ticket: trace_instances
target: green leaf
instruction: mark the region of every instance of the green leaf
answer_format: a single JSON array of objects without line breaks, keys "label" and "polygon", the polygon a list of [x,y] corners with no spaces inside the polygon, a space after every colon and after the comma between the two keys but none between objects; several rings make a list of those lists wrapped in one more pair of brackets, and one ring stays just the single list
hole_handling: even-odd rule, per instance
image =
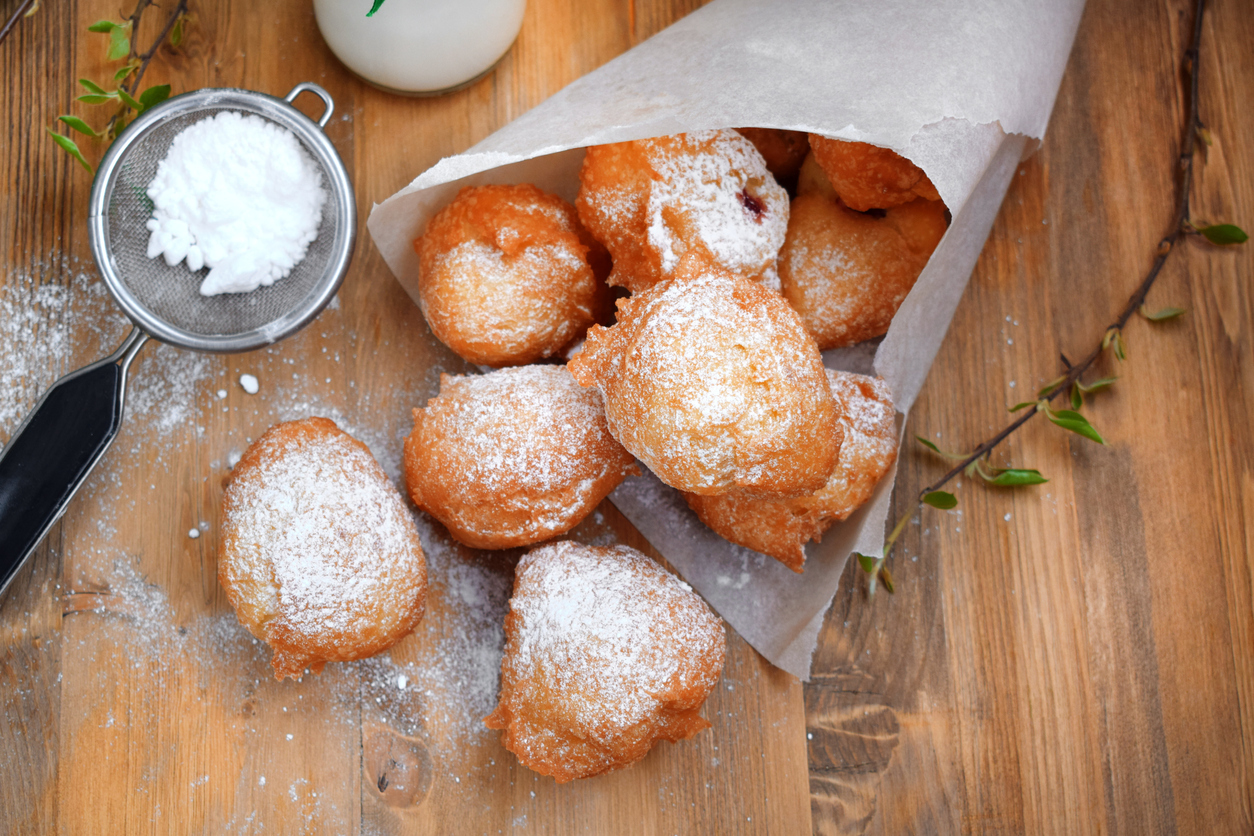
[{"label": "green leaf", "polygon": [[1121,332],[1116,332],[1114,339],[1114,351],[1117,358],[1121,361],[1126,360],[1126,347],[1124,339]]},{"label": "green leaf", "polygon": [[863,571],[869,574],[873,572],[876,562],[876,558],[860,553],[854,553],[858,560],[859,564]]},{"label": "green leaf", "polygon": [[171,30],[169,41],[172,48],[177,48],[181,45],[184,35],[184,17],[181,13]]},{"label": "green leaf", "polygon": [[915,439],[934,452],[943,455],[942,452],[936,444],[916,434]]},{"label": "green leaf", "polygon": [[1248,240],[1248,235],[1240,227],[1230,224],[1214,224],[1197,229],[1207,240],[1216,245],[1227,245],[1243,243]]},{"label": "green leaf", "polygon": [[959,461],[967,457],[962,454],[956,454],[947,452],[942,450],[932,442],[920,436],[916,435],[915,437],[917,441],[942,457],[950,460]]},{"label": "green leaf", "polygon": [[106,94],[106,91],[101,87],[88,79],[79,79],[79,84],[90,93],[101,94]]},{"label": "green leaf", "polygon": [[1083,398],[1078,383],[1074,383],[1072,387],[1070,395],[1070,401],[1073,409],[1077,410],[1083,407]]},{"label": "green leaf", "polygon": [[372,7],[366,16],[371,17],[380,9],[384,2],[384,0],[374,0]]},{"label": "green leaf", "polygon": [[1028,407],[1036,407],[1039,401],[1031,401],[1029,402],[1022,402],[1015,405],[1008,410],[1011,413],[1019,411],[1021,409]]},{"label": "green leaf", "polygon": [[1205,146],[1209,147],[1213,146],[1213,136],[1207,128],[1200,126],[1196,129],[1197,136],[1204,144]]},{"label": "green leaf", "polygon": [[958,502],[957,498],[953,494],[943,491],[933,491],[924,495],[921,499],[922,502],[942,510],[946,510],[951,509],[957,506]]},{"label": "green leaf", "polygon": [[62,115],[57,118],[73,130],[80,133],[94,138],[100,135],[83,120],[77,117],[70,115]]},{"label": "green leaf", "polygon": [[55,143],[74,157],[89,173],[93,173],[92,167],[86,160],[76,143],[71,139],[56,133],[50,129],[46,129],[49,134]]},{"label": "green leaf", "polygon": [[128,24],[127,26],[116,26],[109,32],[110,36],[110,43],[107,55],[107,60],[114,61],[126,58],[130,51],[130,28]]},{"label": "green leaf", "polygon": [[1003,487],[1015,487],[1045,483],[1049,481],[1034,469],[1027,469],[1010,468],[998,471],[993,477],[984,476],[989,485]]},{"label": "green leaf", "polygon": [[1101,444],[1106,444],[1101,436],[1085,417],[1077,412],[1069,410],[1047,410],[1048,419],[1058,426]]},{"label": "green leaf", "polygon": [[139,97],[139,101],[145,110],[168,99],[171,91],[170,85],[166,84],[151,87],[143,91]]},{"label": "green leaf", "polygon": [[115,83],[120,83],[135,70],[135,65],[128,63],[120,68],[115,74],[113,79]]},{"label": "green leaf", "polygon": [[1138,311],[1143,317],[1150,321],[1155,322],[1169,320],[1183,315],[1187,309],[1176,307],[1169,307],[1163,308],[1155,312],[1150,312],[1143,304]]},{"label": "green leaf", "polygon": [[895,589],[892,576],[887,567],[885,566],[879,570],[879,578],[886,591],[891,594],[895,594]]},{"label": "green leaf", "polygon": [[98,94],[87,94],[76,97],[76,100],[88,104],[95,105],[108,103],[117,100],[116,94],[107,93],[102,95]]},{"label": "green leaf", "polygon": [[1077,385],[1083,393],[1091,393],[1112,386],[1115,381],[1119,378],[1111,376],[1099,379],[1086,384],[1078,381]]},{"label": "green leaf", "polygon": [[136,100],[123,88],[119,88],[116,92],[123,103],[128,107],[134,109],[138,113],[142,112],[144,107],[140,102]]},{"label": "green leaf", "polygon": [[120,25],[110,20],[100,20],[88,26],[87,31],[95,33],[110,33]]},{"label": "green leaf", "polygon": [[1049,394],[1051,391],[1065,381],[1067,375],[1063,375],[1053,380],[1046,384],[1038,391],[1037,396],[1038,398],[1042,398]]}]

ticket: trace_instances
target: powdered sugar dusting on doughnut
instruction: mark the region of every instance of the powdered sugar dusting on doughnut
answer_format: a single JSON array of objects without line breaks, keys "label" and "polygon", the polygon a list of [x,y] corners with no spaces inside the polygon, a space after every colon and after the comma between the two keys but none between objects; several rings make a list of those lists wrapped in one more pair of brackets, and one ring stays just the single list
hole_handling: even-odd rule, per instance
[{"label": "powdered sugar dusting on doughnut", "polygon": [[289,440],[271,433],[257,442],[265,470],[234,479],[228,488],[230,511],[225,522],[242,558],[236,566],[253,577],[259,588],[273,587],[275,620],[298,634],[309,636],[374,628],[355,622],[375,607],[380,588],[398,574],[395,563],[415,561],[417,534],[402,498],[372,456],[348,436],[339,432]]},{"label": "powdered sugar dusting on doughnut", "polygon": [[[709,693],[720,672],[725,639],[719,620],[689,586],[644,555],[624,546],[596,549],[564,541],[534,550],[520,561],[510,610],[517,620],[506,649],[509,685],[519,689],[538,688],[566,699],[570,729],[557,730],[598,746],[611,746],[632,727],[669,709],[675,694],[692,690]],[[559,738],[539,733],[545,747],[553,747]],[[516,739],[526,748],[527,733]],[[531,695],[516,693],[524,701]]]},{"label": "powdered sugar dusting on doughnut", "polygon": [[702,243],[719,264],[734,271],[751,274],[768,269],[784,241],[789,210],[787,193],[775,182],[753,144],[733,130],[695,132],[681,136],[683,153],[650,153],[649,159],[661,179],[654,181],[648,200],[648,242],[661,254],[663,274],[672,273],[686,247],[667,217],[667,211],[682,210]]},{"label": "powdered sugar dusting on doughnut", "polygon": [[703,493],[719,493],[738,488],[795,493],[820,487],[830,473],[836,455],[834,410],[815,345],[805,334],[798,317],[779,296],[753,282],[716,270],[700,270],[663,282],[621,304],[619,322],[610,329],[593,328],[584,351],[569,364],[580,383],[600,385],[612,433],[664,481],[679,489]]},{"label": "powdered sugar dusting on doughnut", "polygon": [[415,502],[445,523],[463,541],[486,549],[533,543],[571,529],[634,467],[634,460],[609,433],[599,393],[579,386],[564,366],[534,365],[499,370],[485,375],[442,378],[441,393],[422,410],[406,447],[407,482]]},{"label": "powdered sugar dusting on doughnut", "polygon": [[[503,491],[521,480],[532,489],[546,492],[580,479],[579,453],[585,448],[598,423],[603,420],[603,411],[597,393],[579,387],[562,366],[534,365],[501,370],[490,374],[448,379],[454,386],[474,394],[453,401],[454,416],[450,428],[456,436],[444,440],[459,447],[471,480],[492,491]],[[535,436],[542,431],[552,432],[555,444],[535,445]],[[517,420],[520,415],[533,420]]]}]

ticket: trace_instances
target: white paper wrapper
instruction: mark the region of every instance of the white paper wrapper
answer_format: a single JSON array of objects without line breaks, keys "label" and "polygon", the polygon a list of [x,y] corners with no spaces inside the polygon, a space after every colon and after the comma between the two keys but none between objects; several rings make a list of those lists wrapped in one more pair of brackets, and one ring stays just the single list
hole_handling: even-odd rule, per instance
[{"label": "white paper wrapper", "polygon": [[[466,152],[443,160],[372,210],[367,227],[393,273],[416,301],[419,267],[411,242],[464,185],[529,182],[573,201],[578,188],[577,174],[586,146],[712,128],[755,126],[808,131],[893,148],[924,169],[953,214],[953,223],[879,345],[825,354],[829,367],[880,374],[888,381],[903,417],[916,398],[1020,159],[1035,149],[1044,133],[1083,7],[1083,0],[950,2],[923,0],[840,2],[833,0],[717,0],[571,85]],[[772,559],[729,544],[700,524],[677,493],[649,475],[623,483],[610,499],[742,637],[778,667],[807,680],[817,633],[851,551],[879,553],[895,474],[882,481],[868,504],[809,548],[804,576],[795,574]]]}]

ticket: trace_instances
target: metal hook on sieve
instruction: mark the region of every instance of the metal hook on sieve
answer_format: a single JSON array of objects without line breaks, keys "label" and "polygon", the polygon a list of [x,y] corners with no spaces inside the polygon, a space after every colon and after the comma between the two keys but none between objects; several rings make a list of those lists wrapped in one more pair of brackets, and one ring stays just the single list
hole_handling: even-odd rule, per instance
[{"label": "metal hook on sieve", "polygon": [[[305,326],[335,296],[351,259],[356,233],[355,199],[345,166],[323,131],[335,108],[331,96],[317,84],[298,83],[284,99],[246,90],[206,89],[171,98],[140,115],[106,152],[93,182],[88,221],[92,254],[111,295],[135,325],[120,347],[106,358],[62,377],[48,389],[0,453],[0,595],[61,514],[115,438],[124,415],[127,374],[140,349],[151,337],[181,348],[211,352],[242,352],[272,344]],[[173,267],[147,257],[145,223],[153,210],[145,191],[174,137],[189,124],[223,111],[240,111],[265,118],[290,131],[320,169],[328,195],[317,237],[290,276],[251,293],[202,298],[198,292],[199,279],[182,265]],[[290,103],[306,90],[320,97],[327,106],[316,124]]]}]

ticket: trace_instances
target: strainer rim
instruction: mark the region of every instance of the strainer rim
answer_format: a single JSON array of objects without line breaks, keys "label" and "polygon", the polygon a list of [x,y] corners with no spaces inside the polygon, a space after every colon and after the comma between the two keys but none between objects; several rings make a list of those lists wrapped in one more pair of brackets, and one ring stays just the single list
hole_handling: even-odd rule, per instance
[{"label": "strainer rim", "polygon": [[[92,253],[105,284],[116,302],[136,325],[158,340],[180,347],[208,353],[237,353],[262,348],[298,331],[312,320],[327,306],[342,284],[356,241],[356,206],[352,185],[341,157],[318,124],[285,100],[262,92],[236,88],[204,88],[170,98],[137,117],[108,149],[97,170],[89,202],[89,234]],[[220,110],[236,108],[256,114],[292,131],[318,162],[331,196],[324,211],[343,207],[335,222],[331,253],[320,280],[301,302],[278,318],[250,330],[234,334],[202,334],[179,327],[154,314],[126,285],[109,246],[108,216],[109,202],[117,183],[120,167],[127,154],[148,132],[169,119],[210,108]],[[330,105],[331,97],[316,84],[304,83],[293,90],[310,89]]]}]

